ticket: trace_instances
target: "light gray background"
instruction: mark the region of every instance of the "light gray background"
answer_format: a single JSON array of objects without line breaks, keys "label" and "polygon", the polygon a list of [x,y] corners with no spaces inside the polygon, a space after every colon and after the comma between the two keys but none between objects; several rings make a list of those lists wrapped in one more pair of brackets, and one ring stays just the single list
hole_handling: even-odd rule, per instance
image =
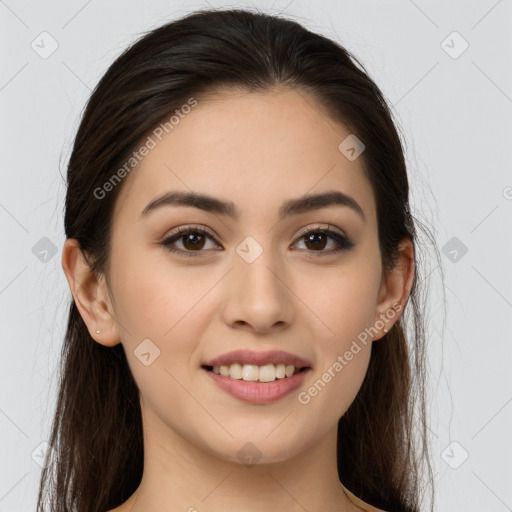
[{"label": "light gray background", "polygon": [[[360,58],[388,99],[405,134],[415,215],[432,226],[440,251],[445,277],[447,309],[443,313],[439,266],[433,258],[427,259],[425,274],[432,289],[430,333],[430,387],[432,406],[431,428],[436,489],[436,512],[501,512],[512,510],[512,392],[511,371],[512,339],[510,327],[512,316],[512,179],[510,153],[512,145],[512,1],[339,1],[245,2],[109,1],[28,2],[20,0],[0,0],[1,67],[0,72],[1,151],[0,222],[2,238],[0,284],[2,340],[0,403],[0,512],[34,510],[41,467],[37,463],[53,415],[56,388],[55,371],[65,329],[69,291],[60,263],[63,234],[64,183],[62,177],[81,112],[92,89],[115,57],[139,34],[197,8],[254,5],[275,13],[284,11],[316,31],[337,39]],[[44,60],[30,45],[50,48],[50,39],[41,40],[43,30],[59,43],[56,51]],[[40,240],[47,236],[57,253],[41,253]],[[466,40],[470,47],[459,55]]]}]

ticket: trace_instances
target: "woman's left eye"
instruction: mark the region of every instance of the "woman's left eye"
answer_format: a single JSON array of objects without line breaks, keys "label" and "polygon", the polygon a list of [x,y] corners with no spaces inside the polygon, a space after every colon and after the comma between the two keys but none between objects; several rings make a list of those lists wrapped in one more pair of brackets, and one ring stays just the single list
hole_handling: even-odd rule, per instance
[{"label": "woman's left eye", "polygon": [[[214,238],[208,231],[201,227],[190,227],[188,228],[179,228],[176,233],[166,238],[160,243],[168,250],[188,257],[200,255],[195,253],[200,253],[205,246],[205,238],[208,238],[218,245]],[[311,252],[316,252],[320,255],[328,255],[353,248],[355,244],[343,235],[329,229],[321,228],[313,228],[301,234],[299,241],[303,239],[307,249]],[[328,244],[329,239],[333,240],[337,246],[333,249],[329,250],[323,250]],[[172,246],[177,243],[182,243],[183,249]]]},{"label": "woman's left eye", "polygon": [[[307,231],[300,236],[299,240],[305,239],[305,244],[307,248],[313,247],[320,250],[313,250],[309,252],[320,252],[322,256],[332,255],[331,254],[350,249],[356,245],[346,237],[334,231],[327,229],[316,228]],[[328,251],[321,250],[328,244],[327,239],[335,240],[337,247]]]}]

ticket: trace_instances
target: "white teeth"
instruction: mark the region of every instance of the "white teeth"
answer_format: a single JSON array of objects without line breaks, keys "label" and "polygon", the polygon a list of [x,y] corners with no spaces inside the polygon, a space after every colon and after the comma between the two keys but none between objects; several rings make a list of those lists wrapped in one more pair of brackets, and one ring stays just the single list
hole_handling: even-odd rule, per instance
[{"label": "white teeth", "polygon": [[266,364],[268,365],[261,366],[259,369],[259,380],[262,382],[270,382],[275,380],[276,378],[276,370],[274,365],[272,364]]},{"label": "white teeth", "polygon": [[276,377],[279,378],[284,378],[286,375],[285,371],[286,365],[281,363],[281,364],[276,365]]},{"label": "white teeth", "polygon": [[229,366],[227,365],[213,366],[213,372],[217,374],[239,380],[241,379],[248,381],[271,382],[275,380],[293,376],[298,371],[294,365],[287,365],[280,363],[276,365],[272,364],[268,364],[261,366],[250,364],[246,364],[234,363]]},{"label": "white teeth", "polygon": [[243,376],[243,368],[241,364],[235,363],[236,364],[232,364],[229,368],[229,376],[234,379],[240,380]]},{"label": "white teeth", "polygon": [[242,372],[242,376],[243,380],[248,381],[254,381],[258,380],[259,376],[259,368],[257,365],[245,364],[243,366]]}]

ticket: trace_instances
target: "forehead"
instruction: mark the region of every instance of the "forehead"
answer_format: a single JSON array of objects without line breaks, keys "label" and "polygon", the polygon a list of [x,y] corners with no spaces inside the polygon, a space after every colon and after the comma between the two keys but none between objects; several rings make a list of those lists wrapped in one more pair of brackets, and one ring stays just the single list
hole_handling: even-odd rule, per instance
[{"label": "forehead", "polygon": [[134,222],[149,201],[169,191],[176,191],[204,193],[235,203],[243,216],[267,212],[276,214],[284,200],[327,191],[338,190],[356,199],[370,222],[376,216],[371,186],[363,173],[362,158],[351,161],[337,148],[351,133],[346,126],[333,120],[311,95],[303,91],[282,89],[261,93],[226,90],[195,98],[196,106],[182,111],[174,118],[172,127],[150,134],[153,146],[124,180],[116,205],[115,216],[127,216]]}]

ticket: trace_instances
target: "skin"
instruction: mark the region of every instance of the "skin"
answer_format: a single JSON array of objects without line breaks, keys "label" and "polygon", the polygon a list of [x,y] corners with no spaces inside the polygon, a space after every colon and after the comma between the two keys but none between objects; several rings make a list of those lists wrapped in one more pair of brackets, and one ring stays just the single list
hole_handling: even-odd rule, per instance
[{"label": "skin", "polygon": [[[405,306],[414,274],[413,246],[410,240],[400,242],[401,261],[390,275],[383,276],[377,236],[376,208],[371,186],[363,174],[361,157],[350,162],[337,148],[350,133],[344,125],[331,120],[310,95],[285,88],[261,94],[226,90],[198,98],[198,105],[155,147],[125,179],[114,213],[111,253],[107,275],[90,273],[75,240],[66,239],[61,260],[71,291],[93,340],[108,347],[122,343],[140,393],[144,433],[144,474],[139,488],[124,504],[110,512],[243,510],[340,511],[362,510],[349,500],[339,481],[336,466],[336,424],[356,396],[367,370],[372,342],[377,342],[401,315],[397,312],[341,371],[306,405],[299,403],[297,393],[308,389],[351,345],[358,335],[396,305]],[[286,350],[310,360],[313,368],[300,388],[273,404],[252,404],[239,400],[217,388],[199,367],[207,360],[237,348]],[[239,221],[187,206],[168,206],[141,218],[143,207],[166,191],[192,191],[233,201],[242,213]],[[278,209],[285,200],[335,189],[352,196],[364,210],[365,220],[349,207],[331,206],[278,221]],[[177,228],[192,225],[208,227],[215,239],[206,238],[195,258],[173,254],[159,243]],[[357,245],[351,249],[328,255],[338,244],[330,238],[318,250],[301,235],[303,228],[326,228],[328,224]],[[262,247],[263,253],[250,264],[238,255],[235,248],[249,235]],[[146,367],[133,352],[146,337],[159,347],[161,355]],[[257,465],[245,466],[236,454],[249,441],[262,453]],[[193,252],[181,236],[173,246]]]}]

